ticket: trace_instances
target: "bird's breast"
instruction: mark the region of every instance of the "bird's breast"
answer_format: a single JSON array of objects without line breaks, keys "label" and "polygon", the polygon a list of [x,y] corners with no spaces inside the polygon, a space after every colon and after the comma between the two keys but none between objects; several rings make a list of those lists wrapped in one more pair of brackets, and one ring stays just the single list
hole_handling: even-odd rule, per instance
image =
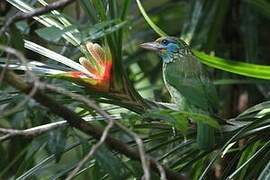
[{"label": "bird's breast", "polygon": [[184,102],[184,98],[177,89],[172,86],[167,79],[168,78],[168,74],[166,73],[171,73],[173,72],[168,72],[168,68],[167,70],[169,64],[165,63],[163,63],[162,72],[163,70],[163,80],[166,87],[171,97],[171,101],[179,105],[182,105]]}]

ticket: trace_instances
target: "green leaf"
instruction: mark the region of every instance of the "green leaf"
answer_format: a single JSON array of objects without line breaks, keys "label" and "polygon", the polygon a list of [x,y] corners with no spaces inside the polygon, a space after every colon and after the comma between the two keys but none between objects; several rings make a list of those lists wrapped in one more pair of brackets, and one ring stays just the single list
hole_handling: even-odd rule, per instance
[{"label": "green leaf", "polygon": [[[54,26],[60,29],[64,29],[68,24],[70,24],[68,20],[63,17],[58,11],[55,10],[51,12],[51,16],[43,15],[33,17],[35,20],[48,27]],[[35,9],[33,6],[26,2],[21,0],[7,0],[10,4],[19,9],[20,11],[25,12],[25,13],[34,11]],[[80,40],[75,37],[72,33],[66,32],[63,36],[66,40],[75,46],[77,46],[81,44]],[[44,1],[43,0],[41,4],[45,5],[48,4]],[[59,21],[55,20],[58,19]],[[41,1],[42,0],[38,1],[41,2]],[[61,22],[63,23],[60,23]]]},{"label": "green leaf", "polygon": [[90,19],[90,21],[95,19],[94,10],[95,9],[91,6],[91,2],[88,0],[80,0],[80,4],[83,9],[84,9],[84,13],[86,13]]},{"label": "green leaf", "polygon": [[13,47],[21,51],[25,50],[24,49],[24,43],[22,34],[17,28],[15,25],[12,25],[10,31],[10,33],[13,35],[10,37],[10,41],[12,46]]},{"label": "green leaf", "polygon": [[189,112],[183,111],[163,110],[159,110],[161,111],[150,111],[144,114],[144,117],[153,118],[155,118],[167,121],[170,123],[171,123],[181,130],[181,131],[186,132],[186,131],[188,127],[188,120],[193,120],[197,122],[202,122],[207,124],[215,128],[220,128],[220,126],[215,119],[207,115],[196,113]]},{"label": "green leaf", "polygon": [[[1,37],[0,35],[0,44],[4,45],[8,43],[8,39],[6,35],[2,35]],[[4,51],[0,49],[0,55],[1,57]]]},{"label": "green leaf", "polygon": [[193,49],[193,53],[201,60],[201,62],[211,67],[223,70],[229,72],[245,76],[250,77],[270,80],[270,66],[262,65],[247,63],[236,61],[228,60],[221,58],[213,56],[208,55],[204,53],[194,50]]},{"label": "green leaf", "polygon": [[225,85],[240,84],[244,84],[251,85],[256,84],[254,85],[259,84],[265,85],[264,84],[266,85],[270,83],[266,80],[256,79],[217,79],[219,80],[215,80],[214,83],[213,81],[214,85],[218,86],[216,85]]},{"label": "green leaf", "polygon": [[[126,25],[126,21],[121,22],[117,22],[117,23],[113,25],[111,24],[117,21],[107,21],[103,22],[94,26],[94,28],[91,28],[89,32],[89,37],[83,40],[85,41],[89,39],[91,40],[98,39],[102,37],[112,33],[116,31],[117,31],[122,28]],[[105,27],[108,26],[110,27]]]},{"label": "green leaf", "polygon": [[52,27],[46,27],[38,29],[35,31],[40,37],[48,41],[56,42],[60,40],[61,36],[65,33],[65,31],[58,28],[54,26],[50,26]]},{"label": "green leaf", "polygon": [[190,119],[191,119],[198,122],[202,122],[211,126],[215,128],[220,128],[220,126],[216,120],[212,117],[207,115],[195,113],[185,112],[183,113],[187,113]]},{"label": "green leaf", "polygon": [[92,0],[92,2],[94,6],[98,13],[100,20],[105,21],[107,19],[106,14],[106,10],[102,1],[98,0]]},{"label": "green leaf", "polygon": [[18,30],[23,34],[29,34],[30,28],[28,24],[27,25],[27,21],[18,21],[20,22],[16,22],[15,25]]},{"label": "green leaf", "polygon": [[160,111],[151,111],[144,114],[144,117],[149,118],[164,120],[164,121],[169,123],[171,124],[177,129],[181,132],[185,134],[188,128],[188,120],[186,115],[182,116],[181,114],[176,111],[172,111],[162,110]]},{"label": "green leaf", "polygon": [[126,18],[127,15],[127,11],[130,4],[131,0],[125,0],[125,3],[124,1],[123,6],[121,14],[121,18],[122,20]]},{"label": "green leaf", "polygon": [[24,161],[22,161],[22,162],[17,170],[16,175],[16,177],[20,176],[22,174],[27,170],[33,166],[34,164],[35,156],[39,151],[45,147],[47,139],[43,137],[36,138],[39,140],[34,140],[31,144],[27,149],[28,152],[27,153],[25,157],[24,156]]},{"label": "green leaf", "polygon": [[207,174],[210,170],[210,169],[216,161],[222,154],[225,150],[231,143],[235,142],[235,139],[253,125],[257,123],[257,121],[255,121],[250,124],[237,131],[236,133],[232,135],[232,137],[223,144],[222,145],[222,146],[215,154],[211,159],[211,160],[207,166],[204,170],[199,179],[200,180],[201,180],[205,179]]},{"label": "green leaf", "polygon": [[258,179],[259,180],[263,180],[270,179],[270,162],[268,162],[268,163],[260,175]]},{"label": "green leaf", "polygon": [[64,151],[66,143],[67,131],[62,129],[57,129],[50,132],[49,131],[49,136],[48,147],[51,153],[55,154],[56,160],[57,163],[60,159]]},{"label": "green leaf", "polygon": [[94,155],[100,167],[103,167],[106,172],[109,173],[111,178],[116,180],[119,179],[125,179],[126,174],[127,170],[126,168],[119,158],[113,155],[105,146],[101,146],[95,154],[96,155]]},{"label": "green leaf", "polygon": [[[261,141],[256,141],[255,143],[247,147],[247,149],[245,149],[245,150],[242,154],[239,161],[238,160],[237,168],[238,168],[243,164],[256,152],[257,148],[259,148],[260,142]],[[246,173],[248,169],[248,166],[244,167],[246,168],[243,168],[240,174],[240,177],[236,178],[239,179],[244,179]]]},{"label": "green leaf", "polygon": [[92,74],[85,68],[80,64],[58,53],[48,49],[42,46],[37,44],[30,41],[25,40],[25,45],[24,43],[25,48],[40,54],[51,59],[61,63],[73,69],[88,75],[90,75],[91,78],[93,74]]},{"label": "green leaf", "polygon": [[263,102],[252,107],[251,107],[240,114],[238,117],[246,116],[247,115],[261,111],[265,110],[270,108],[270,101],[267,101]]},{"label": "green leaf", "polygon": [[257,10],[258,12],[259,13],[260,13],[268,18],[270,18],[270,3],[268,1],[264,0],[247,0],[243,1],[246,2],[251,5],[252,5],[252,8]]},{"label": "green leaf", "polygon": [[[26,179],[28,179],[34,176],[34,174],[36,174],[40,171],[44,170],[49,166],[48,164],[55,159],[56,155],[57,154],[52,154],[47,157],[43,157],[37,162],[38,163],[19,177],[15,178],[19,180]],[[66,147],[64,151],[66,152],[70,152],[68,151],[72,150],[78,146],[81,145],[81,142],[77,142],[72,144],[71,144]]]},{"label": "green leaf", "polygon": [[167,36],[165,32],[158,27],[150,18],[145,11],[140,1],[141,0],[136,0],[137,4],[138,7],[141,13],[146,21],[155,32],[161,36]]},{"label": "green leaf", "polygon": [[253,161],[259,156],[263,154],[265,149],[269,148],[270,144],[270,141],[269,141],[266,143],[258,150],[249,158],[239,167],[228,177],[228,179],[232,179],[247,165]]}]

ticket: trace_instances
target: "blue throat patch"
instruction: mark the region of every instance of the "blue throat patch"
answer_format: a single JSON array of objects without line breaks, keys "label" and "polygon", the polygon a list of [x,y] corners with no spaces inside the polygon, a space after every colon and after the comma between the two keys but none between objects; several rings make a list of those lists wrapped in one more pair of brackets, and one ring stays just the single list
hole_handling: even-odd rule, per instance
[{"label": "blue throat patch", "polygon": [[174,55],[176,52],[177,54],[180,48],[177,44],[173,43],[168,43],[170,44],[166,45],[164,49],[166,49],[165,51],[160,53],[160,55],[164,63],[169,63],[174,61]]}]

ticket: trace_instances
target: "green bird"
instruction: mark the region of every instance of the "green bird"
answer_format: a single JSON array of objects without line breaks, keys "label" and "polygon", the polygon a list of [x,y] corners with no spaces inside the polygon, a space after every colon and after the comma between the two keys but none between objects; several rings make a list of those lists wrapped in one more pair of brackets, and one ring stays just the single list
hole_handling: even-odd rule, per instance
[{"label": "green bird", "polygon": [[[171,96],[172,101],[178,106],[180,111],[186,111],[194,113],[202,113],[210,115],[214,114],[216,112],[217,104],[217,95],[216,90],[214,86],[209,79],[201,64],[192,53],[191,48],[182,40],[178,38],[174,37],[162,37],[153,42],[142,43],[140,47],[157,52],[162,59],[163,63],[162,71],[163,73],[163,78],[165,85],[169,92]],[[207,124],[201,122],[197,122],[197,142],[200,148],[204,150],[209,150],[214,146],[215,142],[215,129]]]}]

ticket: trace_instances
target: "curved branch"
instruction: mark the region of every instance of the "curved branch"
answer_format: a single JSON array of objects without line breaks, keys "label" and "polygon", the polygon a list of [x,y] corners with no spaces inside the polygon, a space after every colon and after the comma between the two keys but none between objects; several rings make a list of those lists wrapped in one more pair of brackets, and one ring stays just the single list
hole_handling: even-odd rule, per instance
[{"label": "curved branch", "polygon": [[[67,121],[63,120],[64,121],[59,121],[46,124],[30,128],[26,129],[21,129],[23,130],[17,129],[11,129],[0,127],[0,133],[5,134],[2,136],[0,136],[0,142],[2,142],[11,138],[21,136],[19,137],[30,138],[36,137],[42,134],[57,128],[65,127],[68,124]],[[91,116],[86,116],[82,118],[87,122],[104,120],[104,117],[98,116],[93,117]],[[121,118],[118,116],[111,116],[109,117],[113,120],[118,120]]]},{"label": "curved branch", "polygon": [[[42,105],[48,108],[52,112],[57,115],[67,120],[70,125],[91,136],[98,140],[100,139],[103,133],[104,129],[94,126],[88,123],[78,116],[77,114],[55,101],[51,98],[43,93],[39,87],[36,92],[33,96],[33,100],[34,99]],[[138,151],[131,148],[124,143],[120,141],[109,135],[108,135],[105,141],[106,145],[115,150],[123,154],[132,159],[136,160],[140,160],[140,154]],[[7,71],[3,80],[15,88],[25,93],[29,93],[33,85],[29,83],[24,82],[24,80],[13,72]],[[164,171],[168,179],[186,179],[182,174],[178,174],[163,166]],[[160,168],[157,166],[157,162],[151,157],[147,156],[147,159],[149,159],[149,163],[152,170],[159,172]]]},{"label": "curved branch", "polygon": [[46,6],[39,8],[35,9],[35,10],[28,13],[26,13],[20,12],[8,19],[3,26],[0,31],[0,36],[4,33],[7,28],[14,23],[21,20],[32,18],[32,17],[41,15],[53,10],[59,9],[64,7],[75,1],[76,0],[60,0],[56,2],[54,2]]}]

